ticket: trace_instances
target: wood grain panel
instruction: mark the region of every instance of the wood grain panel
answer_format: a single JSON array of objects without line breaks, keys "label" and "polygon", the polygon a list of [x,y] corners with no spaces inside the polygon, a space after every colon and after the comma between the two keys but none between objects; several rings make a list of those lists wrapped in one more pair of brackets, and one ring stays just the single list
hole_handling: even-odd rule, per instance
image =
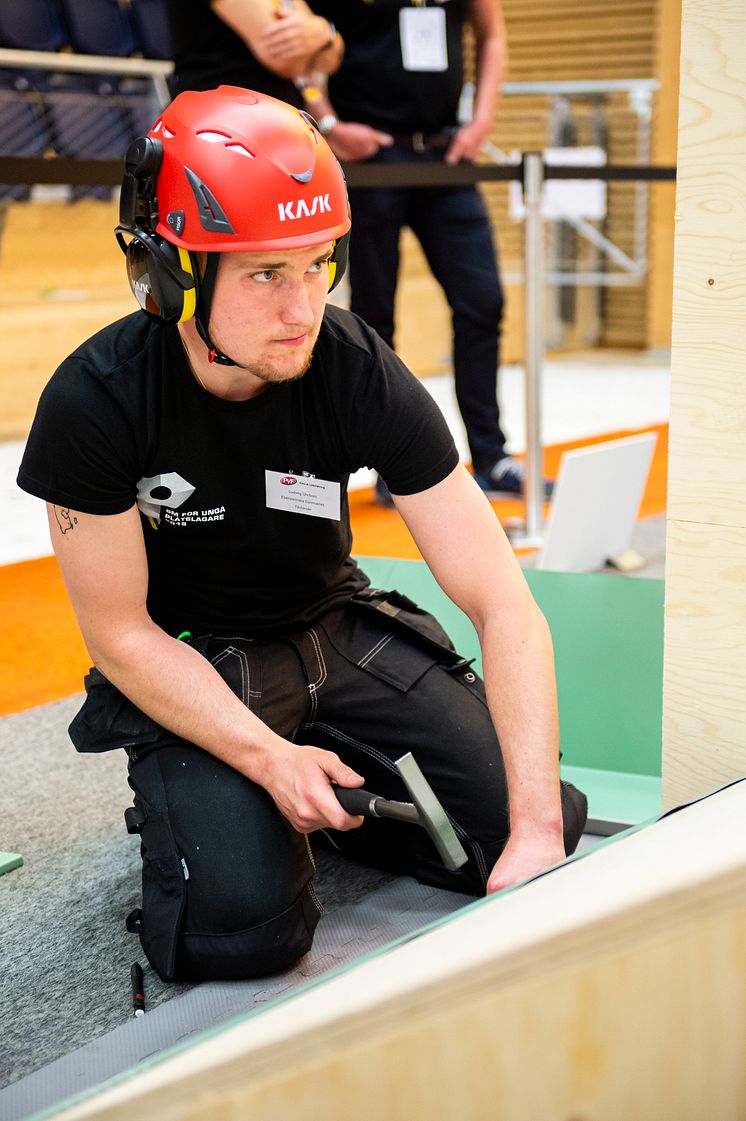
[{"label": "wood grain panel", "polygon": [[512,892],[474,906],[440,926],[269,1008],[110,1089],[103,1097],[58,1115],[60,1121],[126,1121],[145,1112],[161,1121],[318,1121],[377,1120],[498,1121],[742,1121],[746,1102],[743,1074],[746,1062],[746,837],[742,825],[746,804],[746,789],[742,783]]},{"label": "wood grain panel", "polygon": [[663,732],[663,801],[667,807],[746,774],[746,530],[669,519],[667,533]]},{"label": "wood grain panel", "polygon": [[746,772],[746,384],[746,134],[733,123],[746,118],[746,21],[741,0],[685,0],[683,24],[672,362],[666,627],[664,682],[663,784],[665,804],[706,791],[720,780]]}]

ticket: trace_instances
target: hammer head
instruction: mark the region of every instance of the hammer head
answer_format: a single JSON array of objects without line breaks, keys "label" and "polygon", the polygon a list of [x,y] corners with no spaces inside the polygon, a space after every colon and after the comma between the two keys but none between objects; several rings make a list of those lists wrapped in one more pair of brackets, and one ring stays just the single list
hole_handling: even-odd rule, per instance
[{"label": "hammer head", "polygon": [[419,814],[420,822],[427,832],[435,845],[446,867],[452,871],[456,871],[466,863],[468,858],[444,810],[411,753],[408,753],[395,761],[395,765]]}]

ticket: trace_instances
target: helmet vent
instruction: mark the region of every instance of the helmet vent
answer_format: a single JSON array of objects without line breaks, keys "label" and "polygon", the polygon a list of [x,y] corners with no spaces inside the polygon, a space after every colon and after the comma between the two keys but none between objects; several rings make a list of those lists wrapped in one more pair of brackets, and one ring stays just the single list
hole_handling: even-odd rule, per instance
[{"label": "helmet vent", "polygon": [[255,158],[254,154],[241,144],[237,143],[233,143],[226,145],[227,150],[228,150],[237,154],[245,156],[252,159]]},{"label": "helmet vent", "polygon": [[202,180],[189,168],[185,164],[184,171],[193,193],[197,204],[200,222],[206,231],[234,234],[235,231],[227,216],[215,196]]},{"label": "helmet vent", "polygon": [[162,130],[164,138],[172,138],[175,134],[171,131],[170,131],[164,124]]},{"label": "helmet vent", "polygon": [[201,130],[196,133],[197,137],[202,140],[214,143],[224,142],[230,139],[228,135],[222,132],[206,130]]},{"label": "helmet vent", "polygon": [[291,173],[291,178],[300,183],[307,183],[311,180],[313,173],[313,166],[306,171],[301,173]]}]

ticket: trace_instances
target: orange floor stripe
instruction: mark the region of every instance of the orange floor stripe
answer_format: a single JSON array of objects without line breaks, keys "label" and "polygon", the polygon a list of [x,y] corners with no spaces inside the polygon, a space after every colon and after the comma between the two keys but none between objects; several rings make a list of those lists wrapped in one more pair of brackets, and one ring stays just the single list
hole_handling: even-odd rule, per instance
[{"label": "orange floor stripe", "polygon": [[0,685],[0,715],[6,715],[68,696],[82,689],[82,677],[90,663],[76,621],[69,603],[59,568],[53,556],[0,567],[0,659],[3,669]]},{"label": "orange floor stripe", "polygon": [[[90,662],[67,597],[63,581],[55,558],[48,557],[0,567],[0,663],[3,667],[0,683],[0,716],[66,697],[82,690],[82,679]],[[417,559],[420,554],[397,512],[378,507],[373,502],[371,491],[357,491],[350,496],[355,552],[362,555]],[[666,507],[668,426],[656,426],[659,439],[641,509],[641,518],[663,513]],[[552,477],[555,473],[563,450],[599,442],[589,439],[545,449],[545,472]],[[492,503],[500,520],[521,517],[522,502]],[[608,439],[632,433],[620,432],[603,437]]]}]

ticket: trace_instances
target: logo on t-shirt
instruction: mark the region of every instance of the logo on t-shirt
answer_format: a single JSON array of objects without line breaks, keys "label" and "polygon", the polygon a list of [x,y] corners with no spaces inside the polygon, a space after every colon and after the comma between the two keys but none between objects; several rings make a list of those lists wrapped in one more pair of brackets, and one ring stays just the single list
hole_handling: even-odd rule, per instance
[{"label": "logo on t-shirt", "polygon": [[150,477],[143,477],[137,485],[137,508],[156,525],[160,522],[161,515],[164,508],[176,510],[194,494],[195,487],[175,472],[169,472]]}]

